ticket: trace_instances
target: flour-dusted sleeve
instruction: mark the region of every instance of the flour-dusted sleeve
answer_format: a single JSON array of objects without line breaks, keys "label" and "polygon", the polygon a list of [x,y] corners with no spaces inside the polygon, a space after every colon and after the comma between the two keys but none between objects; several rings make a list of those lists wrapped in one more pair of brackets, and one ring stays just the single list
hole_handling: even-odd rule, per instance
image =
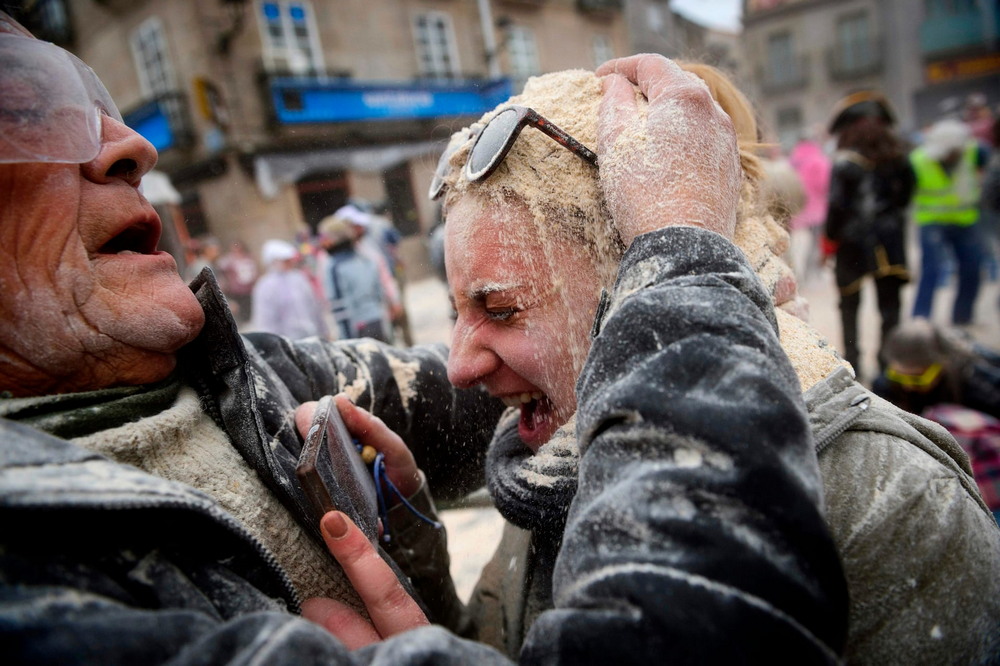
[{"label": "flour-dusted sleeve", "polygon": [[251,351],[290,393],[292,403],[316,400],[324,395],[345,392],[360,406],[379,417],[406,442],[424,472],[435,500],[456,499],[485,484],[483,469],[486,449],[504,405],[480,388],[455,389],[447,379],[448,349],[442,345],[419,346],[405,349],[366,339],[331,342],[315,339],[293,342],[274,336],[250,334]]},{"label": "flour-dusted sleeve", "polygon": [[354,653],[322,628],[298,616],[298,599],[287,577],[267,550],[209,497],[193,489],[117,463],[21,424],[0,418],[0,523],[6,528],[0,531],[0,664],[171,664],[175,666],[265,664],[279,666],[354,666],[360,664],[475,664],[479,666],[509,663],[502,655],[480,644],[464,641],[436,627],[425,627]]},{"label": "flour-dusted sleeve", "polygon": [[700,229],[677,227],[640,236],[625,255],[610,306],[578,384],[581,463],[579,492],[573,503],[554,578],[555,609],[542,615],[530,632],[522,656],[525,663],[713,663],[783,661],[802,663],[835,662],[846,635],[847,601],[843,574],[822,516],[818,469],[798,381],[780,346],[769,299],[739,251],[721,236]]}]

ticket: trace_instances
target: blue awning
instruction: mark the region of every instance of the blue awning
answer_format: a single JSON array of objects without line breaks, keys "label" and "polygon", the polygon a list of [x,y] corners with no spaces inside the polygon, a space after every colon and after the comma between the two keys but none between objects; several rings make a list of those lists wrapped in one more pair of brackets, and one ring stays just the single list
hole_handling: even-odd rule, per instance
[{"label": "blue awning", "polygon": [[393,120],[471,115],[479,115],[493,108],[511,96],[511,82],[507,79],[484,81],[461,81],[401,83],[361,82],[349,79],[325,79],[317,77],[276,77],[268,79],[267,84],[276,119],[280,124],[328,123],[380,120]]}]

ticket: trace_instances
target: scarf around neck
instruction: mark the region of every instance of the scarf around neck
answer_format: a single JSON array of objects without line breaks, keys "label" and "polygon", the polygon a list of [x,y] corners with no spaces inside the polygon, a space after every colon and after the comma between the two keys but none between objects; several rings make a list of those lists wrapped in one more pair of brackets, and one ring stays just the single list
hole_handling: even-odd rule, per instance
[{"label": "scarf around neck", "polygon": [[575,433],[575,415],[564,425],[535,454],[524,444],[516,432],[520,413],[516,408],[505,412],[498,425],[487,453],[486,466],[487,486],[496,508],[505,519],[517,527],[535,532],[541,530],[561,536],[571,501],[576,493],[579,451]]}]

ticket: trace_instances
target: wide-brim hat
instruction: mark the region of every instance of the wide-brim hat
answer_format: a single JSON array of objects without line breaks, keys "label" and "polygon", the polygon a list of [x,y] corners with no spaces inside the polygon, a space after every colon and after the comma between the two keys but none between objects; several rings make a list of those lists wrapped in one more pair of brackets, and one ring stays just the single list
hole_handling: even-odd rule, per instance
[{"label": "wide-brim hat", "polygon": [[894,125],[896,121],[896,116],[891,104],[883,94],[877,91],[859,91],[842,99],[835,105],[828,132],[835,135],[857,120],[863,118],[879,118],[889,125]]}]

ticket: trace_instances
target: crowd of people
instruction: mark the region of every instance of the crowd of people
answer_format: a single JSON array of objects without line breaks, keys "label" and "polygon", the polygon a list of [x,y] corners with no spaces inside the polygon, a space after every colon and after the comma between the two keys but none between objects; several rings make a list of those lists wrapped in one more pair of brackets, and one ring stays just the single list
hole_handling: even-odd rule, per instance
[{"label": "crowd of people", "polygon": [[[787,161],[798,177],[794,184],[783,171],[773,168],[767,178],[783,183],[769,189],[785,193],[791,239],[789,258],[800,281],[809,282],[830,262],[838,290],[843,356],[860,377],[864,371],[859,342],[859,310],[863,285],[871,279],[880,317],[877,354],[878,371],[866,379],[876,393],[907,411],[929,417],[949,429],[968,452],[979,487],[994,513],[1000,512],[997,490],[1000,476],[1000,366],[996,352],[970,334],[982,279],[996,279],[1000,229],[996,226],[1000,207],[1000,124],[981,94],[970,95],[962,112],[946,114],[910,140],[898,134],[894,109],[884,94],[872,90],[853,93],[839,102],[831,114],[828,149],[819,136],[797,142]],[[946,326],[932,323],[935,291],[953,277],[957,285]],[[911,280],[916,282],[911,312],[903,313],[902,290]],[[918,238],[919,256],[908,256],[908,235]]]},{"label": "crowd of people", "polygon": [[[1000,531],[974,482],[968,456],[945,430],[872,394],[858,382],[851,367],[802,318],[794,273],[783,257],[785,226],[764,192],[753,109],[729,79],[711,67],[646,54],[610,61],[593,72],[560,72],[530,79],[522,92],[454,135],[438,166],[429,196],[443,205],[444,258],[456,318],[451,345],[407,346],[352,336],[378,330],[370,316],[351,317],[342,291],[334,320],[346,339],[240,331],[214,270],[201,269],[187,285],[170,255],[156,249],[161,224],[138,186],[157,159],[152,145],[127,126],[95,73],[61,48],[39,40],[0,12],[0,85],[19,94],[0,97],[5,133],[0,148],[0,227],[8,259],[0,265],[0,503],[0,650],[4,663],[502,664],[679,663],[988,663],[1000,656]],[[376,452],[372,470],[383,501],[381,537],[368,536],[341,510],[317,518],[296,473],[319,399],[330,395],[351,436]],[[467,605],[457,598],[448,570],[447,536],[435,520],[434,500],[460,497],[484,484],[507,523],[500,546]],[[321,249],[311,254],[278,239],[265,245],[267,270],[254,287],[292,301],[290,289],[318,289],[296,262],[326,260],[330,282],[342,283],[344,265],[363,265],[373,284],[381,273],[359,246],[357,208],[341,208],[320,224]],[[355,487],[343,473],[325,477],[331,497]]]},{"label": "crowd of people", "polygon": [[321,221],[315,233],[303,233],[292,239],[273,238],[263,242],[259,262],[248,251],[245,243],[236,240],[225,253],[218,238],[207,235],[192,239],[185,277],[191,282],[206,268],[210,268],[241,329],[272,333],[293,339],[302,339],[315,336],[330,340],[368,337],[389,343],[410,344],[410,334],[402,297],[402,264],[398,252],[399,234],[390,221],[364,201],[343,205]]},{"label": "crowd of people", "polygon": [[[801,281],[816,275],[826,259],[832,264],[839,293],[844,357],[859,371],[858,312],[863,284],[870,278],[874,284],[881,321],[881,341],[905,318],[932,319],[935,290],[954,275],[957,283],[949,322],[959,327],[973,324],[975,306],[983,276],[994,276],[1000,237],[996,222],[1000,177],[998,122],[980,94],[970,95],[964,116],[946,115],[913,137],[902,137],[897,130],[895,113],[889,101],[878,91],[861,91],[842,99],[831,114],[825,150],[821,137],[802,138],[787,159],[798,174],[807,204],[789,217],[792,239],[790,258]],[[913,279],[917,283],[911,311],[902,314],[901,288]],[[913,233],[918,240],[919,256],[909,256],[907,239]],[[880,341],[877,356],[880,370],[885,368],[885,355]]]}]

